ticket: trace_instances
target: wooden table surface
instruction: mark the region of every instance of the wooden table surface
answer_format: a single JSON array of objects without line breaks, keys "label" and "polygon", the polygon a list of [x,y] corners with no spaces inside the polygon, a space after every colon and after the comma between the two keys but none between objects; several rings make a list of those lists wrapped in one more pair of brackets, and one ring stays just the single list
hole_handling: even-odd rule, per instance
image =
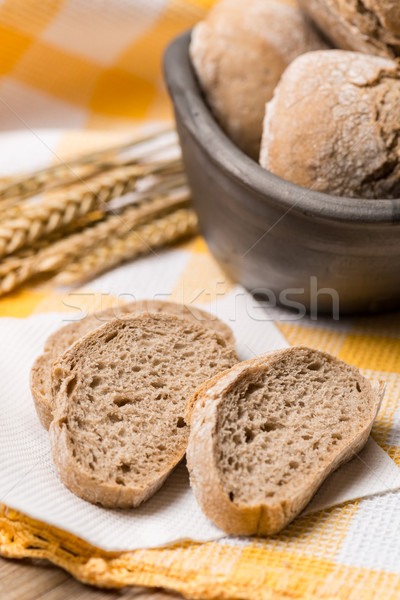
[{"label": "wooden table surface", "polygon": [[0,600],[134,600],[180,600],[181,596],[168,593],[161,591],[142,588],[124,588],[120,590],[103,590],[82,584],[73,578],[68,573],[44,560],[31,559],[17,560],[4,559],[0,557]]}]

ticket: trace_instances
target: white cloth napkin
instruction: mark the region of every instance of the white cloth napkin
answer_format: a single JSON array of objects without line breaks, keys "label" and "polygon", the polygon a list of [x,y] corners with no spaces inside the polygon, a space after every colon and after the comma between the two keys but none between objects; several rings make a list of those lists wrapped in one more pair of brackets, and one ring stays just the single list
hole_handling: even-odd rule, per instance
[{"label": "white cloth napkin", "polygon": [[[44,341],[49,334],[70,319],[72,315],[49,313],[22,319],[0,318],[0,355],[1,375],[0,398],[0,501],[34,518],[74,534],[107,551],[128,550],[160,546],[186,539],[202,542],[223,537],[223,533],[204,516],[197,505],[189,485],[185,464],[179,465],[158,493],[139,508],[130,510],[111,510],[92,505],[76,497],[59,481],[52,463],[47,433],[40,425],[34,409],[29,387],[29,373],[33,360],[41,352]],[[344,501],[382,492],[400,487],[400,470],[384,451],[371,439],[362,454],[331,476],[318,493],[308,510],[318,510]],[[244,360],[270,350],[286,347],[288,344],[271,320],[260,318],[263,310],[242,288],[238,288],[212,306],[204,306],[226,321],[234,329],[240,358]],[[119,283],[126,285],[126,274],[133,268],[129,265],[116,270],[93,284],[97,291],[104,289],[118,293]],[[140,297],[152,297],[151,284],[143,281],[140,288]],[[134,267],[136,284],[138,274],[150,259],[145,259]],[[179,250],[168,254],[167,262],[179,260]]]}]

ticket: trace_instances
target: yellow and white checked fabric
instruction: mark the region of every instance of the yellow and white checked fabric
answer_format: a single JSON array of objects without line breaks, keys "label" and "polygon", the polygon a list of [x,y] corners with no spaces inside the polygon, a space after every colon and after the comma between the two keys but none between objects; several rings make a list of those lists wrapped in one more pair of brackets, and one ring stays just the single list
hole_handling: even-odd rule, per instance
[{"label": "yellow and white checked fabric", "polygon": [[0,129],[20,129],[27,125],[31,127],[126,127],[139,120],[170,117],[171,113],[161,75],[161,58],[164,49],[170,39],[199,20],[213,1],[208,0],[0,0]]},{"label": "yellow and white checked fabric", "polygon": [[[163,587],[178,591],[190,598],[209,599],[230,598],[234,599],[363,600],[397,600],[400,596],[400,492],[390,492],[379,496],[353,501],[298,518],[279,535],[264,539],[227,539],[203,544],[186,542],[167,548],[146,549],[120,553],[106,552],[62,531],[29,518],[10,508],[0,507],[0,554],[9,557],[44,557],[61,566],[85,582],[108,587],[131,585]],[[374,439],[400,466],[400,317],[395,314],[334,322],[324,319],[314,322],[306,318],[294,324],[285,313],[276,313],[278,327],[290,343],[305,343],[331,352],[343,359],[360,367],[374,383],[383,378],[387,383],[387,392],[373,432]],[[208,304],[231,290],[233,286],[220,271],[200,237],[179,247],[181,264],[169,286],[172,300]],[[75,290],[77,302],[65,292],[45,286],[26,289],[0,300],[0,315],[18,318],[53,311],[75,310],[78,303],[81,310],[95,310],[114,303],[113,288],[108,295],[103,291],[108,275],[104,275],[101,287],[94,282],[81,290]],[[154,291],[158,290],[156,258],[152,258],[153,267],[141,276],[153,279]],[[73,135],[68,134],[69,146]]]},{"label": "yellow and white checked fabric", "polygon": [[[118,553],[106,552],[55,528],[33,520],[10,508],[2,507],[0,511],[0,554],[10,557],[46,557],[84,581],[102,586],[144,585],[170,588],[192,598],[214,599],[221,598],[334,600],[394,600],[400,598],[400,492],[389,493],[351,502],[298,518],[278,536],[262,540],[224,540],[202,544],[184,543],[167,548]],[[372,433],[376,441],[400,466],[400,316],[396,314],[342,320],[338,322],[321,319],[315,322],[306,318],[294,323],[287,314],[276,312],[278,327],[290,343],[303,343],[324,349],[357,366],[374,382],[383,379],[387,382],[387,393]],[[234,287],[220,271],[200,237],[179,247],[180,264],[168,285],[171,300],[209,304]],[[26,288],[0,300],[0,316],[19,318],[51,312],[65,312],[69,305],[77,305],[65,291],[52,288],[49,284]],[[47,145],[54,144],[58,155],[64,156],[85,145],[94,148],[119,138],[116,133],[42,131],[35,132]],[[104,274],[101,288],[93,283],[74,293],[84,292],[79,298],[79,309],[91,311],[113,304],[116,300],[111,278]],[[144,269],[148,259],[143,260],[142,277],[152,281],[155,294],[162,286],[156,257],[151,257],[152,268]],[[15,160],[16,149],[28,146],[29,133],[7,134],[10,149],[7,160]],[[32,168],[52,159],[38,151],[30,158]],[[29,162],[21,148],[20,156],[25,165]]]},{"label": "yellow and white checked fabric", "polygon": [[[65,157],[78,150],[94,148],[118,139],[117,129],[125,129],[143,120],[170,117],[170,110],[161,80],[160,58],[163,47],[174,34],[188,27],[203,15],[212,0],[1,0],[0,7],[0,128],[8,132],[0,136],[0,167],[2,175],[48,164],[55,159],[49,148],[56,148],[56,154]],[[44,557],[62,566],[84,581],[102,586],[144,585],[170,588],[194,599],[243,598],[254,600],[397,600],[400,596],[400,493],[391,493],[356,501],[298,518],[279,535],[266,539],[198,544],[186,543],[167,548],[140,550],[121,554],[105,552],[61,531],[30,519],[4,506],[0,509],[0,554],[10,557]],[[327,320],[292,322],[279,318],[279,327],[290,343],[304,343],[327,350],[360,367],[373,381],[387,380],[387,392],[373,432],[374,439],[400,466],[400,314],[360,318],[332,323]],[[229,291],[230,286],[209,254],[203,241],[199,238],[181,247],[187,255],[185,265],[172,284],[174,298],[190,302],[203,289],[208,302],[213,294]],[[0,300],[0,316],[21,318],[35,313],[64,310],[63,294],[47,285],[22,290]],[[86,310],[95,310],[108,299],[87,295]],[[79,132],[37,131],[38,127],[79,128]],[[29,154],[17,152],[25,143],[26,129],[31,137],[32,149]],[[215,282],[225,281],[222,291]],[[25,129],[23,133],[10,133],[14,129]],[[113,132],[98,131],[113,127]]]}]

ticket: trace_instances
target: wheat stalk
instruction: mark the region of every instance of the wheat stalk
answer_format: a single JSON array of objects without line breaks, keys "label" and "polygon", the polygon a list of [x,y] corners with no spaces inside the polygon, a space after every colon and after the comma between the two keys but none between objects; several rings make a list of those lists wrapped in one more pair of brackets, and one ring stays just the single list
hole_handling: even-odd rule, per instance
[{"label": "wheat stalk", "polygon": [[37,205],[28,206],[21,214],[5,220],[0,227],[0,257],[14,252],[18,249],[31,244],[35,241],[67,226],[74,221],[94,210],[115,196],[119,196],[134,188],[139,175],[136,166],[132,172],[122,178],[120,172],[106,182],[103,177],[98,181],[93,181],[90,186],[84,186],[80,184],[65,194],[56,194]]},{"label": "wheat stalk", "polygon": [[36,275],[55,272],[63,268],[74,260],[78,260],[85,253],[90,252],[100,244],[105,244],[117,236],[127,235],[132,229],[169,211],[174,210],[188,204],[189,196],[187,189],[182,189],[166,196],[154,197],[135,206],[126,207],[119,215],[112,215],[99,223],[84,229],[79,233],[61,239],[47,246],[33,250],[22,251],[20,256],[11,256],[5,259],[0,265],[0,295],[10,292],[19,285]]},{"label": "wheat stalk", "polygon": [[72,264],[56,278],[56,283],[67,284],[79,282],[93,277],[121,263],[152,251],[158,248],[175,242],[196,232],[197,228],[197,218],[195,213],[191,208],[178,210],[169,215],[157,219],[150,223],[141,226],[121,238],[112,238],[96,248],[90,253],[82,257],[79,261]]},{"label": "wheat stalk", "polygon": [[0,258],[13,253],[17,250],[68,226],[75,221],[100,207],[104,209],[104,205],[112,199],[121,196],[134,189],[139,178],[158,173],[175,171],[180,168],[180,161],[164,161],[166,162],[143,165],[134,165],[128,168],[118,169],[95,177],[88,183],[73,185],[67,192],[57,193],[45,199],[39,204],[30,205],[26,206],[23,212],[11,213],[9,219],[7,216],[0,227]]},{"label": "wheat stalk", "polygon": [[[78,180],[89,173],[117,166],[117,161],[105,157],[112,154],[118,154],[130,148],[134,148],[152,140],[160,139],[173,130],[169,127],[158,128],[155,132],[138,137],[132,138],[122,143],[97,151],[87,153],[76,158],[26,175],[15,177],[9,177],[0,182],[0,200],[9,200],[14,201],[37,194],[46,189],[66,184],[71,180]],[[142,150],[137,153],[137,160],[131,159],[130,163],[137,162],[148,154],[149,150]]]},{"label": "wheat stalk", "polygon": [[99,211],[90,214],[60,231],[55,232],[46,238],[41,239],[9,256],[3,257],[0,263],[0,279],[12,271],[18,270],[22,266],[23,262],[32,257],[44,255],[44,250],[51,252],[53,248],[57,248],[56,243],[72,239],[72,234],[77,234],[90,229],[96,224],[103,221],[106,216],[106,213]]},{"label": "wheat stalk", "polygon": [[[57,180],[55,184],[46,186],[42,189],[32,189],[32,193],[27,193],[24,195],[14,196],[3,199],[0,203],[0,212],[6,211],[7,215],[15,216],[27,207],[24,201],[42,191],[49,189],[54,192],[56,188],[63,187],[63,193],[73,185],[90,183],[93,178],[104,175],[109,171],[131,167],[135,165],[142,165],[144,169],[151,171],[151,164],[158,164],[163,165],[163,163],[151,161],[150,162],[143,160],[147,154],[141,151],[139,161],[138,158],[131,158],[127,160],[122,160],[118,158],[114,158],[101,162],[90,165],[84,165],[75,169],[73,178],[71,175],[62,180]],[[170,167],[172,173],[174,169],[182,171],[180,159],[171,160]],[[169,165],[169,161],[164,161],[165,165]]]},{"label": "wheat stalk", "polygon": [[[158,133],[119,146],[83,156],[66,164],[49,168],[21,178],[8,178],[0,183],[0,295],[7,293],[34,276],[58,274],[58,280],[63,283],[85,279],[122,262],[195,232],[197,221],[194,213],[189,207],[189,194],[180,157],[160,160],[163,150],[173,145],[178,147],[175,141],[165,143],[165,139]],[[40,201],[23,198],[37,194],[38,190],[57,187],[62,184],[64,189],[54,191]],[[120,152],[129,147],[129,156],[124,158],[111,156],[112,152]],[[139,145],[149,140],[158,141],[147,149]]]},{"label": "wheat stalk", "polygon": [[[113,208],[110,207],[110,211],[97,210],[86,215],[44,238],[40,239],[10,255],[4,257],[0,263],[0,277],[19,266],[21,260],[35,255],[40,251],[67,237],[69,245],[72,238],[68,237],[87,228],[88,235],[93,236],[93,225],[102,221],[108,219],[107,223],[111,223],[110,214],[119,215],[129,215],[127,208],[132,205],[132,199],[128,198],[128,203],[119,202],[120,206]],[[183,174],[163,177],[158,181],[152,183],[142,192],[135,192],[134,201],[134,213],[137,206],[145,202],[159,198],[161,199],[165,197],[167,201],[165,205],[168,206],[169,193],[176,193],[176,190],[186,189],[186,178]],[[184,196],[188,198],[188,193],[184,191]],[[119,224],[121,216],[116,220]]]},{"label": "wheat stalk", "polygon": [[60,188],[65,188],[75,183],[82,182],[100,172],[94,165],[83,165],[85,166],[75,168],[73,178],[71,173],[67,174],[67,169],[64,177],[58,174],[53,182],[50,174],[43,185],[30,183],[29,179],[23,182],[23,189],[17,189],[17,186],[14,193],[0,197],[0,212],[16,212],[24,208],[24,201],[29,198],[37,195],[43,191],[49,190],[54,191]]},{"label": "wheat stalk", "polygon": [[[71,192],[79,192],[79,188],[84,192],[91,189],[92,184],[100,181],[106,179],[110,181],[112,177],[122,175],[129,176],[129,173],[136,170],[141,174],[138,179],[157,174],[157,170],[166,180],[168,186],[168,178],[175,176],[185,177],[182,164],[180,160],[171,160],[171,161],[144,163],[139,166],[132,165],[130,161],[123,162],[119,161],[111,164],[107,164],[107,168],[101,169],[96,168],[87,173],[78,180],[70,180],[65,183],[62,190],[53,191],[46,197],[52,199],[66,196]],[[32,206],[36,206],[40,203],[35,203],[30,200],[26,201],[16,198],[10,198],[0,203],[0,220],[10,220],[26,214],[27,208],[30,210]],[[158,180],[154,185],[158,185]]]},{"label": "wheat stalk", "polygon": [[167,196],[155,197],[148,200],[139,205],[127,207],[119,214],[110,216],[105,220],[90,228],[86,228],[80,233],[61,240],[42,253],[35,261],[42,271],[52,271],[59,268],[68,263],[73,259],[78,259],[94,248],[115,238],[125,236],[135,228],[144,223],[152,220],[163,214],[177,209],[188,204],[189,200],[189,191],[184,189]]}]

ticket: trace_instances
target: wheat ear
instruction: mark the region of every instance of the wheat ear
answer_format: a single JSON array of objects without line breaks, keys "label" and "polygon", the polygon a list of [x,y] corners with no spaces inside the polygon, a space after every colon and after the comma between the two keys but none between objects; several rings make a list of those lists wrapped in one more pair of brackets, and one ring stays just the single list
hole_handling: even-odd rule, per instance
[{"label": "wheat ear", "polygon": [[[119,207],[111,207],[106,211],[98,209],[86,215],[44,238],[37,240],[28,246],[18,250],[14,253],[3,257],[0,263],[0,277],[17,268],[20,264],[22,259],[37,255],[38,252],[48,247],[57,242],[67,239],[67,244],[71,244],[72,234],[82,233],[85,227],[89,237],[93,236],[93,226],[107,219],[108,227],[112,223],[111,218],[112,214],[120,216],[116,221],[120,223],[121,216],[125,214],[128,216],[135,213],[138,206],[153,200],[158,202],[158,197],[161,201],[165,197],[165,206],[168,206],[169,198],[171,193],[176,197],[177,192],[179,197],[182,193],[181,190],[186,190],[186,178],[182,172],[181,174],[163,177],[159,181],[155,181],[150,184],[145,191],[139,192],[135,192],[133,211],[128,210],[132,203],[132,198],[126,203],[118,201]],[[184,191],[183,195],[188,198],[189,196],[188,192]]]},{"label": "wheat ear", "polygon": [[135,227],[160,215],[188,204],[190,193],[185,189],[166,195],[149,199],[136,206],[130,206],[126,208],[118,215],[112,215],[91,227],[87,227],[79,233],[71,235],[35,251],[22,251],[20,257],[11,256],[5,259],[0,265],[0,295],[8,293],[35,275],[58,271],[74,260],[78,260],[84,253],[89,252],[98,245],[103,243],[115,236],[125,235]]},{"label": "wheat ear", "polygon": [[111,268],[136,257],[153,251],[157,248],[173,243],[187,236],[194,235],[197,229],[197,218],[195,212],[191,209],[182,209],[141,226],[121,238],[114,238],[95,248],[91,252],[72,264],[56,278],[56,282],[62,284],[69,284],[79,282],[93,277]]},{"label": "wheat ear", "polygon": [[112,199],[123,195],[135,189],[138,178],[151,174],[176,169],[176,164],[167,163],[139,165],[114,170],[98,176],[87,182],[71,186],[67,191],[55,193],[39,204],[27,206],[23,211],[13,218],[5,219],[0,227],[0,257],[13,253],[20,248],[31,244],[37,240],[66,227],[75,221],[100,207],[101,208]]},{"label": "wheat ear", "polygon": [[[76,180],[87,174],[88,170],[93,169],[97,171],[107,166],[108,162],[106,156],[118,154],[130,148],[134,148],[152,140],[160,139],[168,133],[173,131],[170,126],[158,128],[155,132],[135,137],[116,145],[101,150],[83,154],[75,159],[64,161],[59,164],[48,167],[23,176],[9,177],[0,182],[0,200],[23,198],[38,194],[45,189],[65,184],[69,180]],[[137,159],[147,155],[147,151],[140,151],[137,155]]]}]

